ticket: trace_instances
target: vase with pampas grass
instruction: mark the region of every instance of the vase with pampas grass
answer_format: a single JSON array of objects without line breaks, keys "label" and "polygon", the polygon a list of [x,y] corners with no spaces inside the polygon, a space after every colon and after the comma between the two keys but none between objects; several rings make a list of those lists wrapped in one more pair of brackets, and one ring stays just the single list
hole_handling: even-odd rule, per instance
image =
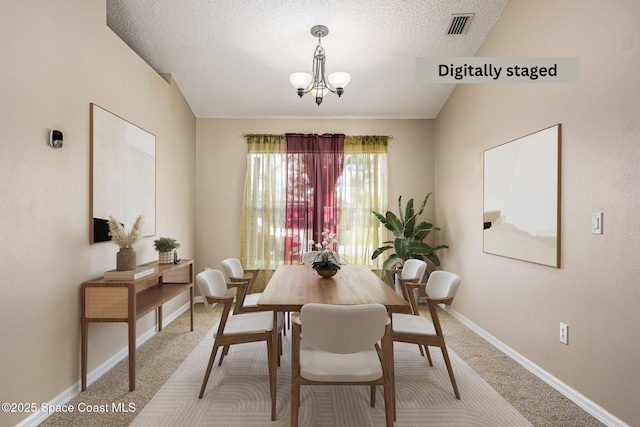
[{"label": "vase with pampas grass", "polygon": [[113,242],[118,245],[120,249],[116,257],[116,270],[120,271],[135,270],[137,263],[137,258],[136,253],[133,249],[133,244],[137,242],[141,236],[143,216],[141,215],[136,220],[129,233],[126,232],[122,224],[116,220],[113,216],[109,216],[109,234],[111,237]]}]

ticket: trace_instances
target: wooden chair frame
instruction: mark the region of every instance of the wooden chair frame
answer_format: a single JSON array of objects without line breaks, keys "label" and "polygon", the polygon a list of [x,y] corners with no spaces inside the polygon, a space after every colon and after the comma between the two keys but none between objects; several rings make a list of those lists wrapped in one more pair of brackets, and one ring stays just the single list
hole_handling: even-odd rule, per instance
[{"label": "wooden chair frame", "polygon": [[255,293],[254,292],[254,287],[259,273],[259,269],[245,269],[243,268],[244,273],[244,277],[242,278],[231,278],[231,280],[237,279],[244,280],[249,280],[249,283],[247,289],[247,294]]},{"label": "wooden chair frame", "polygon": [[[249,280],[231,278],[231,282],[226,284],[227,288],[236,288],[237,292],[236,293],[235,300],[236,300],[233,311],[233,315],[236,315],[246,313],[252,313],[266,311],[270,310],[257,306],[243,307],[244,298],[245,298],[249,283]],[[219,362],[219,367],[222,363],[222,360],[228,353],[230,345],[225,345]],[[279,350],[279,355],[282,355],[282,342],[280,338],[278,342]],[[214,297],[207,297],[207,300],[210,304]],[[276,365],[280,366],[280,360],[279,358]],[[234,297],[230,297],[232,302]]]},{"label": "wooden chair frame", "polygon": [[[292,340],[292,373],[291,404],[291,427],[297,427],[298,423],[300,399],[300,385],[370,385],[370,406],[375,408],[375,394],[377,385],[382,385],[384,390],[386,427],[393,426],[395,418],[394,392],[388,372],[388,353],[382,351],[378,344],[374,345],[380,359],[383,372],[382,376],[379,380],[364,382],[324,382],[308,380],[300,376],[300,344],[302,324],[299,313],[295,313],[291,318]],[[386,326],[385,333],[389,333],[390,323],[389,321]]]},{"label": "wooden chair frame", "polygon": [[[435,336],[417,333],[413,334],[409,333],[399,333],[394,330],[393,337],[394,341],[417,344],[425,349],[430,366],[434,366],[429,353],[428,346],[440,347],[443,356],[456,398],[459,400],[460,396],[451,363],[448,354],[444,337],[439,320],[437,308],[439,304],[451,305],[454,297],[440,298],[432,298],[428,296],[426,298],[433,325],[436,332]],[[413,289],[426,289],[426,283],[400,283],[405,290],[415,315],[418,315],[418,306]]]},{"label": "wooden chair frame", "polygon": [[[219,348],[224,347],[218,365],[220,366],[225,355],[230,345],[263,341],[267,344],[269,375],[270,384],[274,383],[276,379],[276,373],[273,371],[271,362],[273,345],[273,335],[271,330],[255,333],[256,332],[241,334],[224,335],[224,330],[230,313],[234,298],[231,296],[218,297],[214,296],[205,296],[209,303],[219,303],[223,304],[223,310],[214,341],[213,347],[199,395],[199,400],[203,397],[210,374]],[[276,399],[272,394],[272,414],[275,414]],[[276,420],[272,415],[272,421]],[[279,345],[281,349],[281,341]]]},{"label": "wooden chair frame", "polygon": [[[234,308],[234,314],[256,312],[266,310],[262,307],[256,306],[245,306],[244,301],[247,295],[253,293],[254,287],[259,273],[259,269],[244,269],[243,267],[244,276],[243,278],[229,277],[230,283],[226,286],[231,287],[237,287],[236,300],[236,304]],[[287,326],[290,327],[290,314],[286,312],[287,318]],[[284,330],[284,334],[286,337],[286,327]],[[246,282],[246,286],[242,284]]]}]

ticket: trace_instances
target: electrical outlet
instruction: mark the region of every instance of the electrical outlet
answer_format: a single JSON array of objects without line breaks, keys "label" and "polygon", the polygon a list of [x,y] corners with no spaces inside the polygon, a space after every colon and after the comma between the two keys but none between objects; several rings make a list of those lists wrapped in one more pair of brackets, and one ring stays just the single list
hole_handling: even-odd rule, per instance
[{"label": "electrical outlet", "polygon": [[564,324],[565,323],[560,323],[559,338],[562,343],[568,345],[568,325]]}]

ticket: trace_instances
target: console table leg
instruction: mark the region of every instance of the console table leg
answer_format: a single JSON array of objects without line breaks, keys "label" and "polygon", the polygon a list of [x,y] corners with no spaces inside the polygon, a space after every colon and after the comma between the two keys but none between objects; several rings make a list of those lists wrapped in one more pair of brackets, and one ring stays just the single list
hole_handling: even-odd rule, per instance
[{"label": "console table leg", "polygon": [[194,331],[194,290],[192,286],[189,290],[190,292],[190,317],[191,327],[191,331]]},{"label": "console table leg", "polygon": [[136,321],[135,317],[129,320],[129,345],[129,391],[135,391],[135,375],[136,353]]},{"label": "console table leg", "polygon": [[81,329],[82,327],[81,338],[81,377],[82,375],[81,384],[81,390],[85,391],[87,387],[87,349],[88,347],[87,342],[88,322],[83,319]]}]

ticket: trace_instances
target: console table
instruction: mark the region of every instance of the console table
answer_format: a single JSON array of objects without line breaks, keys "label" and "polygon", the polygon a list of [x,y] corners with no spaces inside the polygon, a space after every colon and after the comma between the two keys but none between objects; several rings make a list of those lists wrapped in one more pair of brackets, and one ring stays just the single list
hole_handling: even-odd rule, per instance
[{"label": "console table", "polygon": [[81,343],[82,391],[86,391],[87,381],[87,356],[88,322],[128,322],[129,380],[129,391],[135,390],[136,327],[136,320],[155,309],[158,332],[162,330],[162,304],[188,290],[190,299],[191,332],[194,328],[193,312],[194,284],[193,260],[183,260],[176,264],[160,264],[156,261],[143,265],[154,268],[154,272],[135,280],[105,280],[101,278],[84,282],[81,287],[82,333]]}]

